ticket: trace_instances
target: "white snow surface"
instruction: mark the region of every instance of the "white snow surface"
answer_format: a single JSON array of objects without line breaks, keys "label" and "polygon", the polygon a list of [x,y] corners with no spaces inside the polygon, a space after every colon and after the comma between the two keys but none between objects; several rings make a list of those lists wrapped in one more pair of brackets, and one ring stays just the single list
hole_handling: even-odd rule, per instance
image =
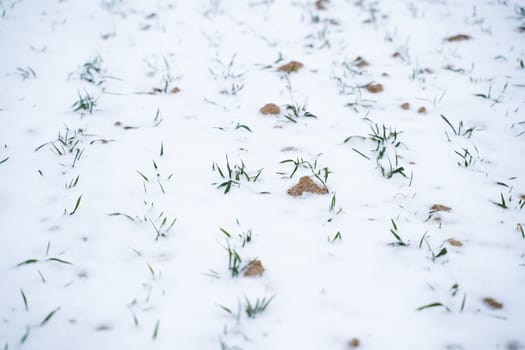
[{"label": "white snow surface", "polygon": [[[525,4],[519,1],[399,0],[335,0],[315,2],[311,0],[1,0],[0,7],[0,347],[4,349],[349,349],[355,337],[361,349],[525,349],[525,70]],[[251,180],[263,168],[255,182],[242,177],[225,195],[217,165],[227,174],[226,155],[231,166],[243,164]],[[295,198],[286,193],[303,176],[311,176],[320,187],[325,180],[329,194],[306,193]],[[244,277],[242,269],[256,257],[266,269],[261,277]],[[374,125],[390,136],[381,155],[371,135]],[[247,299],[252,305],[265,298],[271,302],[252,319],[246,311]],[[227,246],[241,258],[238,277],[229,268]],[[74,102],[89,95],[96,99],[92,111],[75,109]],[[282,73],[277,68],[293,59],[305,65],[296,72]],[[267,103],[276,103],[281,109],[280,115],[264,115],[258,110]],[[287,104],[305,108],[293,122],[285,117]],[[383,92],[367,92],[367,83],[382,83]],[[389,162],[404,172],[388,176]],[[469,40],[447,41],[456,34],[469,35]],[[292,176],[293,160],[305,160]],[[433,213],[435,203],[451,208]],[[369,65],[355,66],[358,55]]]}]

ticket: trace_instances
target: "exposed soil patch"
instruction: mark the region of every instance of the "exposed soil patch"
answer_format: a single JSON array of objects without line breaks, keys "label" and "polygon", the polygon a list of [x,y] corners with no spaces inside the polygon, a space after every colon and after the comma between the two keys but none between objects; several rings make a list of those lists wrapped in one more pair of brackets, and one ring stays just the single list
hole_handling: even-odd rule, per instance
[{"label": "exposed soil patch", "polygon": [[328,1],[330,0],[317,0],[315,3],[315,5],[316,9],[320,10],[324,10],[326,9],[325,5],[330,2]]},{"label": "exposed soil patch", "polygon": [[383,91],[383,88],[382,84],[374,84],[370,83],[366,85],[367,92],[368,91],[372,93],[378,93]]},{"label": "exposed soil patch", "polygon": [[279,71],[282,71],[287,73],[296,72],[304,66],[301,62],[295,61],[290,61],[290,62],[283,65],[278,68]]},{"label": "exposed soil patch", "polygon": [[247,277],[262,276],[265,270],[260,260],[253,260],[249,265],[247,269],[244,273],[244,276]]},{"label": "exposed soil patch", "polygon": [[280,109],[277,105],[272,103],[267,103],[269,104],[265,104],[262,108],[261,106],[260,111],[261,113],[266,115],[271,114],[275,115],[280,113]]},{"label": "exposed soil patch", "polygon": [[458,35],[451,36],[447,38],[447,41],[451,42],[455,42],[462,41],[470,40],[472,38],[468,35],[464,34],[456,34]]},{"label": "exposed soil patch", "polygon": [[328,194],[328,190],[326,187],[322,187],[318,185],[308,176],[304,176],[299,179],[299,183],[289,189],[287,193],[292,196],[301,196],[304,192],[308,192],[320,194]]},{"label": "exposed soil patch", "polygon": [[410,108],[410,104],[407,102],[406,102],[402,104],[401,105],[400,107],[404,110],[408,110]]},{"label": "exposed soil patch", "polygon": [[173,88],[169,91],[173,94],[179,93],[181,90],[179,87],[175,87]]},{"label": "exposed soil patch", "polygon": [[361,68],[365,67],[369,65],[369,63],[360,56],[359,56],[351,63],[355,66]]},{"label": "exposed soil patch", "polygon": [[418,113],[423,114],[427,112],[427,111],[426,107],[422,106],[420,108],[419,106]]},{"label": "exposed soil patch", "polygon": [[483,303],[490,308],[496,310],[502,309],[503,308],[503,304],[490,297],[487,297],[483,299]]},{"label": "exposed soil patch", "polygon": [[405,60],[403,56],[400,52],[394,52],[392,55],[393,58],[398,58],[404,61]]},{"label": "exposed soil patch", "polygon": [[348,346],[351,348],[355,348],[359,347],[360,343],[359,339],[358,338],[354,338],[352,339],[348,342]]},{"label": "exposed soil patch", "polygon": [[461,241],[451,238],[449,240],[448,238],[448,243],[452,246],[459,247],[463,246],[463,243]]},{"label": "exposed soil patch", "polygon": [[444,205],[438,204],[434,204],[430,209],[431,211],[436,212],[450,212],[451,210],[451,208]]}]

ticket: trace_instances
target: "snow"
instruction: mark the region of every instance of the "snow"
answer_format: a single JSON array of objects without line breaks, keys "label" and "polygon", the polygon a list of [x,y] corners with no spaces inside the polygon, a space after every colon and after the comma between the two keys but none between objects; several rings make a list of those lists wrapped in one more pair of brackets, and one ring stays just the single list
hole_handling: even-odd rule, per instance
[{"label": "snow", "polygon": [[[318,9],[314,1],[270,0],[154,0],[52,1],[0,0],[0,223],[0,345],[5,349],[171,349],[349,349],[352,338],[364,349],[525,349],[525,233],[525,196],[524,39],[525,7],[518,1],[387,1],[319,1],[326,9]],[[292,197],[286,193],[303,176],[311,176],[310,163],[330,192]],[[261,277],[233,276],[228,267],[228,246],[242,258],[241,268],[257,257],[266,269]],[[226,194],[217,167],[226,172],[226,155],[231,166],[244,164],[251,182],[243,176]],[[386,142],[384,156],[379,161],[371,129],[376,124],[381,132],[397,132],[395,143]],[[267,307],[251,319],[245,311],[246,301],[255,302],[272,298]],[[89,95],[97,100],[92,112],[74,110],[73,103]],[[258,110],[268,102],[281,106],[280,115],[264,115]],[[293,59],[305,67],[288,74],[276,70]],[[304,108],[294,122],[286,118],[286,104]],[[387,172],[397,159],[404,172],[382,177],[379,165]],[[383,84],[384,90],[373,95],[365,87],[370,82]],[[448,42],[447,38],[457,34],[470,35],[470,40]],[[370,64],[361,68],[351,64],[359,55]],[[434,204],[445,205],[452,210],[431,213]],[[290,178],[294,164],[283,160],[305,161]],[[81,75],[86,62],[92,62],[91,75]],[[58,140],[68,134],[71,153]],[[486,298],[492,298],[504,307],[491,308]],[[464,149],[473,157],[463,164]],[[450,238],[460,241],[462,246],[451,245]],[[399,108],[408,101],[410,110]],[[242,241],[251,232],[251,241]]]}]

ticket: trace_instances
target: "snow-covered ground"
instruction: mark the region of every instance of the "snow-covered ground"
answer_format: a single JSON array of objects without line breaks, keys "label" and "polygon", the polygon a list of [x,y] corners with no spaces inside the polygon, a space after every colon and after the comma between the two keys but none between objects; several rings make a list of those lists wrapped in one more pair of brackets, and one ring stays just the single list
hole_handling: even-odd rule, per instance
[{"label": "snow-covered ground", "polygon": [[[525,349],[525,3],[511,0],[377,0],[242,0],[0,0],[0,348],[5,349],[380,349]],[[287,192],[306,175],[318,192],[292,196]],[[259,109],[270,102],[280,107],[279,114],[263,114]]]}]

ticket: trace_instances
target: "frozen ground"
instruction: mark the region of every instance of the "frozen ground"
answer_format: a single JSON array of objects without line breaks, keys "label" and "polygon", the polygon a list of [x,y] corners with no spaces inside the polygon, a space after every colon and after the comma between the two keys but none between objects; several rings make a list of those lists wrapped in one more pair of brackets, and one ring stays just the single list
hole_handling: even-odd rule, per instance
[{"label": "frozen ground", "polygon": [[[349,349],[525,349],[525,5],[520,1],[401,0],[397,1],[181,0],[0,0],[0,345],[2,349]],[[286,193],[303,176],[310,176],[325,194],[306,193],[295,197]],[[245,277],[246,266],[257,258],[265,269],[262,276]],[[279,67],[293,59],[304,64],[297,72],[278,72]],[[269,102],[280,106],[279,115],[264,115],[258,110]],[[233,173],[229,180],[226,155]]]}]

